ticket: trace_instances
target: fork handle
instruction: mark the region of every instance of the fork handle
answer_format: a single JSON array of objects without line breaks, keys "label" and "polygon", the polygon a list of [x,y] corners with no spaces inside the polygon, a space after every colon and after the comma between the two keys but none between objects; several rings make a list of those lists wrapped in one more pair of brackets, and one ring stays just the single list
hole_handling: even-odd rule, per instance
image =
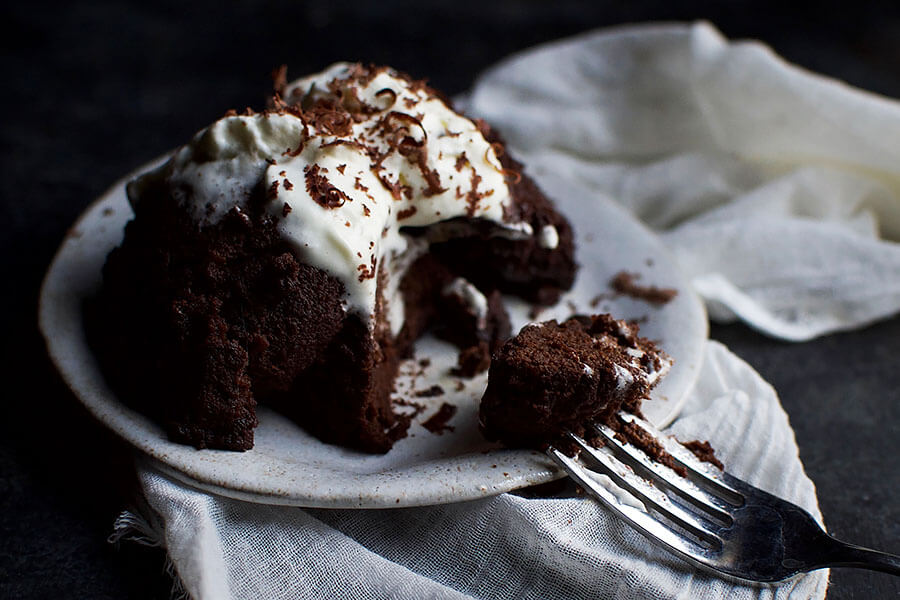
[{"label": "fork handle", "polygon": [[878,571],[900,576],[900,556],[874,550],[846,543],[829,536],[827,537],[833,542],[823,554],[821,567],[850,567],[861,568]]}]

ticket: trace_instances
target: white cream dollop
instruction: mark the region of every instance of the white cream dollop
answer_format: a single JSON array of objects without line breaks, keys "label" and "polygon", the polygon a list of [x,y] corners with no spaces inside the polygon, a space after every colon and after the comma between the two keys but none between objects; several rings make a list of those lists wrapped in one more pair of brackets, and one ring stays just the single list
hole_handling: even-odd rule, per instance
[{"label": "white cream dollop", "polygon": [[472,283],[461,277],[457,277],[448,284],[443,291],[443,295],[454,295],[459,297],[473,312],[476,317],[478,329],[484,329],[486,325],[489,307],[487,297],[475,287]]},{"label": "white cream dollop", "polygon": [[540,247],[547,249],[556,249],[559,243],[559,237],[557,229],[552,225],[546,225],[541,228],[538,240]]},{"label": "white cream dollop", "polygon": [[[412,237],[401,228],[426,226],[458,217],[482,219],[496,224],[499,235],[518,237],[534,235],[528,222],[505,222],[503,211],[511,206],[510,192],[495,150],[472,121],[456,113],[429,90],[386,68],[359,75],[359,66],[339,62],[320,73],[288,84],[283,97],[304,102],[333,101],[354,97],[362,108],[342,127],[322,127],[299,111],[285,110],[224,117],[200,132],[161,168],[138,179],[128,189],[132,202],[139,202],[143,186],[162,177],[171,191],[201,225],[215,223],[234,207],[242,207],[259,184],[267,190],[264,210],[277,219],[278,231],[304,261],[331,274],[343,283],[345,309],[360,315],[371,327],[374,323],[377,286],[382,283],[392,331],[396,334],[402,325],[402,301],[398,296],[398,282],[409,262]],[[402,149],[395,142],[403,137],[406,144]]]}]

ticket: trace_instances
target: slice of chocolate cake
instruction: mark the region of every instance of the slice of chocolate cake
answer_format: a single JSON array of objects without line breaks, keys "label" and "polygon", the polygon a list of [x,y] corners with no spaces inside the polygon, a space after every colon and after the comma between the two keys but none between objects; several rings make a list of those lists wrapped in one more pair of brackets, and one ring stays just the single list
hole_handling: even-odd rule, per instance
[{"label": "slice of chocolate cake", "polygon": [[573,283],[575,267],[571,227],[504,150],[503,144],[487,125],[460,116],[431,88],[389,68],[340,63],[321,73],[287,84],[281,77],[267,111],[230,113],[200,132],[161,167],[143,175],[127,186],[134,213],[121,246],[111,253],[104,269],[104,287],[88,308],[90,335],[108,378],[123,399],[163,422],[171,438],[204,447],[242,450],[252,447],[257,403],[271,403],[321,439],[372,452],[385,452],[405,432],[408,422],[394,413],[389,397],[399,362],[426,328],[444,323],[444,336],[484,358],[508,333],[508,323],[496,290],[512,292],[532,300],[550,302]]},{"label": "slice of chocolate cake", "polygon": [[485,436],[511,447],[540,447],[565,441],[565,434],[570,431],[578,435],[591,437],[588,427],[595,422],[609,422],[617,431],[622,429],[616,416],[620,409],[639,415],[641,402],[648,397],[649,391],[670,368],[672,360],[649,340],[639,337],[637,326],[603,314],[591,317],[574,317],[560,324],[556,320],[525,326],[518,335],[504,344],[494,355],[490,367],[488,385],[480,406],[480,425]]}]

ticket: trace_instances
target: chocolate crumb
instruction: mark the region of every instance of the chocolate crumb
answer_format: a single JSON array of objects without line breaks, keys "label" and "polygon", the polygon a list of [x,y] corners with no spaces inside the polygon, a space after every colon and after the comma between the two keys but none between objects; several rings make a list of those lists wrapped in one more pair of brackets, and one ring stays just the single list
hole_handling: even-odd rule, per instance
[{"label": "chocolate crumb", "polygon": [[665,304],[672,300],[678,294],[677,290],[669,288],[661,288],[654,286],[642,286],[635,282],[640,278],[639,274],[622,271],[611,280],[610,285],[614,290],[620,294],[646,301],[652,304],[660,305]]},{"label": "chocolate crumb", "polygon": [[608,300],[613,298],[616,296],[613,294],[602,293],[595,296],[591,299],[589,303],[592,308],[596,308],[602,301]]},{"label": "chocolate crumb", "polygon": [[423,412],[427,408],[423,404],[413,401],[402,398],[392,398],[392,403],[398,406],[408,407],[414,409],[409,418],[414,418]]},{"label": "chocolate crumb", "polygon": [[267,199],[271,200],[277,198],[278,192],[279,183],[277,180],[272,182],[266,193]]},{"label": "chocolate crumb", "polygon": [[339,173],[343,175],[346,167],[346,164],[342,164],[336,167]]},{"label": "chocolate crumb", "polygon": [[415,392],[415,397],[433,397],[442,395],[445,393],[443,388],[438,385],[433,385],[429,388],[424,390],[419,390]]},{"label": "chocolate crumb", "polygon": [[699,460],[712,464],[721,470],[725,467],[715,455],[714,449],[711,446],[708,441],[692,440],[694,441],[680,442],[682,446],[683,446],[692,452]]},{"label": "chocolate crumb", "polygon": [[284,203],[282,211],[282,216],[285,217],[290,213],[292,209],[290,205],[288,203]]},{"label": "chocolate crumb", "polygon": [[435,414],[430,417],[429,419],[422,423],[423,427],[435,434],[441,434],[446,431],[453,431],[454,427],[446,424],[457,412],[457,406],[444,402]]}]

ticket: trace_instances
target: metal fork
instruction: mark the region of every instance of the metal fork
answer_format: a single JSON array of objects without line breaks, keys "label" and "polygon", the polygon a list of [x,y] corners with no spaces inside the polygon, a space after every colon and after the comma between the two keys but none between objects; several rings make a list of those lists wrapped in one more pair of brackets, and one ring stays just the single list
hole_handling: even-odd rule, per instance
[{"label": "metal fork", "polygon": [[641,450],[616,438],[614,431],[605,425],[594,425],[605,445],[597,449],[575,434],[567,434],[580,450],[580,460],[572,458],[555,447],[548,448],[547,454],[590,494],[648,538],[697,566],[743,582],[772,583],[783,581],[804,572],[827,567],[858,567],[900,575],[900,557],[841,542],[828,535],[807,512],[795,505],[763,491],[700,460],[674,439],[662,434],[647,422],[627,413],[619,413],[624,420],[633,422],[655,437],[686,472],[685,477],[651,459]]}]

